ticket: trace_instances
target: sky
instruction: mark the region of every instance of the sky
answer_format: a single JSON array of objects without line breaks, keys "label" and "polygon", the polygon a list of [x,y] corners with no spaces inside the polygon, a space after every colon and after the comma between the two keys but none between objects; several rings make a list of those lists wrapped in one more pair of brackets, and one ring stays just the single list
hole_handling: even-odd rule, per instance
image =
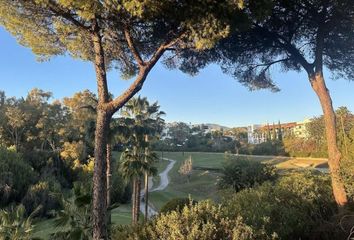
[{"label": "sky", "polygon": [[[273,77],[282,91],[275,93],[268,90],[250,91],[239,83],[233,78],[223,73],[217,65],[211,65],[204,69],[197,75],[192,77],[177,70],[169,70],[159,63],[152,71],[139,94],[147,97],[149,101],[158,101],[162,109],[166,114],[165,118],[167,122],[180,121],[194,124],[199,123],[215,123],[225,126],[231,127],[265,123],[301,121],[306,118],[322,115],[320,104],[307,79],[306,74],[293,72],[281,73],[275,67]],[[0,27],[0,90],[4,90],[8,97],[14,96],[18,97],[25,96],[33,88],[38,88],[52,92],[55,99],[71,96],[76,92],[88,89],[96,93],[95,75],[92,63],[83,61],[66,56],[54,57],[45,62],[38,62],[31,50],[18,44],[14,38]],[[332,97],[334,107],[347,106],[349,110],[354,111],[354,83],[342,79],[336,80],[330,79],[330,74],[326,72],[327,80],[327,85]],[[126,89],[133,80],[121,80],[118,71],[111,71],[108,75],[109,90],[116,96]]]}]

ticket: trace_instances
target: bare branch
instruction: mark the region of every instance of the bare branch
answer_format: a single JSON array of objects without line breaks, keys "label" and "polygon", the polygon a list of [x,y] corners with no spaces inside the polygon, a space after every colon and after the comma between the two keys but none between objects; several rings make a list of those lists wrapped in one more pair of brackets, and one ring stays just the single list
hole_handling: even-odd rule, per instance
[{"label": "bare branch", "polygon": [[251,67],[252,70],[258,68],[258,67],[262,67],[265,66],[267,70],[268,68],[269,70],[269,67],[277,63],[284,62],[292,59],[290,58],[284,58],[286,59],[281,59],[274,61],[266,63],[254,65],[252,66]]}]

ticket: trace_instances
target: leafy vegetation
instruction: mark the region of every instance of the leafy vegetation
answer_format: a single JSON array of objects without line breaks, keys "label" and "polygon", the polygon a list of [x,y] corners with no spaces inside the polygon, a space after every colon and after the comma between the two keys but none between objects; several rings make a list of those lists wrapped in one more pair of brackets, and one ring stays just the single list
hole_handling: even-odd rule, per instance
[{"label": "leafy vegetation", "polygon": [[187,198],[175,198],[170,200],[160,209],[160,213],[164,214],[168,213],[172,211],[182,211],[185,206],[189,206],[191,204],[193,205],[197,203],[197,202],[191,199]]},{"label": "leafy vegetation", "polygon": [[32,221],[37,212],[41,208],[38,208],[28,216],[26,216],[26,208],[22,205],[15,207],[11,207],[7,209],[0,210],[0,240],[29,240],[33,239],[32,237],[34,226]]},{"label": "leafy vegetation", "polygon": [[254,187],[256,185],[260,185],[266,181],[271,181],[276,179],[276,171],[274,166],[254,161],[250,161],[239,156],[236,160],[230,160],[225,163],[222,170],[222,175],[219,182],[219,186],[222,188],[231,188],[238,191],[245,189]]},{"label": "leafy vegetation", "polygon": [[263,230],[268,234],[277,236],[281,239],[289,239],[310,238],[312,231],[329,219],[336,210],[335,203],[331,193],[330,179],[326,176],[318,173],[304,172],[306,173],[296,173],[280,178],[274,185],[269,182],[257,187],[244,190],[234,194],[226,195],[223,203],[230,218],[241,216],[246,224],[257,230]]},{"label": "leafy vegetation", "polygon": [[130,231],[126,229],[120,230],[118,229],[111,239],[181,239],[185,240],[200,239],[205,240],[209,239],[213,240],[224,239],[238,239],[242,240],[261,239],[276,239],[271,236],[267,236],[263,231],[255,231],[243,222],[242,218],[238,217],[233,219],[227,218],[221,207],[212,203],[209,201],[203,201],[193,205],[185,206],[180,212],[174,211],[160,215],[154,220],[142,228],[134,231]]}]

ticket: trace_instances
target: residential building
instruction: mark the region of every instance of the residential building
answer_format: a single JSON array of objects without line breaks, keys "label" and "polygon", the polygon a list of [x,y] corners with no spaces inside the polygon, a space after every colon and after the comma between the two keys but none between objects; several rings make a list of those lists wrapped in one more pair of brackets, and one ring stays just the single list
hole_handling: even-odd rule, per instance
[{"label": "residential building", "polygon": [[247,127],[248,137],[248,143],[253,144],[257,144],[265,142],[269,139],[278,139],[282,137],[292,136],[291,135],[301,138],[308,138],[308,133],[305,125],[311,121],[308,119],[303,120],[305,121],[295,122],[272,124],[254,124]]}]

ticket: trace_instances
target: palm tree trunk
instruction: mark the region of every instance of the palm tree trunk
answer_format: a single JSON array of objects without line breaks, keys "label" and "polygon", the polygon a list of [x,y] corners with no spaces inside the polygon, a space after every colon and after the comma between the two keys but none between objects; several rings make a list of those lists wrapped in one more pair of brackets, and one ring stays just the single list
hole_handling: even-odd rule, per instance
[{"label": "palm tree trunk", "polygon": [[[108,143],[106,149],[106,154],[107,168],[106,172],[107,188],[107,207],[109,208],[111,204],[111,191],[112,185],[111,181],[112,173],[112,164],[111,159],[112,155],[111,148],[111,144]],[[112,223],[111,222],[111,213],[108,209],[107,213],[108,217],[108,224]]]},{"label": "palm tree trunk", "polygon": [[[144,219],[146,223],[148,219],[148,190],[149,192],[148,183],[148,173],[146,170],[144,176],[145,185],[144,188],[145,186],[144,192],[145,190],[144,196],[145,194],[145,217]],[[145,147],[145,162],[147,163],[148,148],[149,147]],[[145,141],[147,146],[148,146],[149,139],[147,133],[145,136]]]},{"label": "palm tree trunk", "polygon": [[132,189],[132,201],[131,199],[132,205],[132,225],[135,225],[136,223],[135,212],[137,211],[135,210],[136,204],[136,178],[133,178]]},{"label": "palm tree trunk", "polygon": [[139,177],[137,178],[136,189],[136,206],[135,211],[136,225],[139,221],[140,211],[140,204],[141,188],[141,178]]},{"label": "palm tree trunk", "polygon": [[328,151],[328,162],[331,176],[333,192],[336,201],[339,208],[340,209],[348,203],[347,195],[345,189],[344,183],[340,174],[340,168],[341,154],[338,148],[337,142],[336,121],[335,115],[332,104],[332,101],[324,80],[323,73],[318,73],[313,76],[309,78],[312,86],[318,97],[322,107],[324,118]]},{"label": "palm tree trunk", "polygon": [[145,174],[144,178],[145,184],[145,190],[144,188],[145,194],[144,193],[145,199],[145,223],[148,219],[148,193],[149,195],[148,190],[149,190],[148,187],[148,174],[146,171]]}]

